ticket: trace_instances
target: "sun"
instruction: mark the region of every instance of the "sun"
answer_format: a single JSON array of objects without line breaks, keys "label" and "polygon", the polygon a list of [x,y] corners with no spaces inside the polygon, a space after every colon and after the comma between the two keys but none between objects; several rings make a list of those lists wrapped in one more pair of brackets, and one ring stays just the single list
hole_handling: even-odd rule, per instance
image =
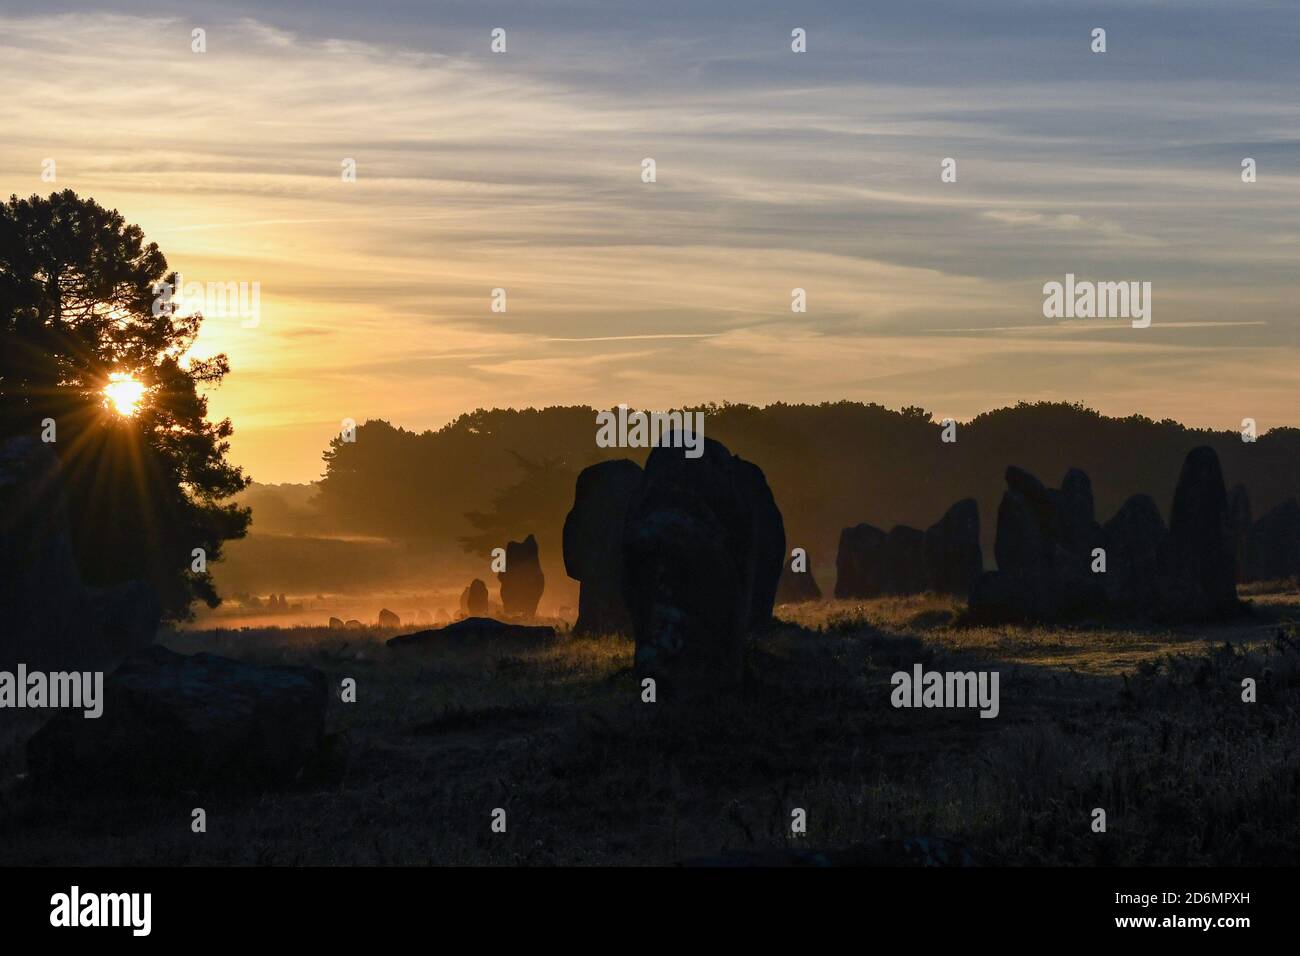
[{"label": "sun", "polygon": [[129,417],[135,414],[145,390],[145,386],[128,373],[112,373],[109,378],[109,382],[103,389],[106,404],[115,410],[118,414]]}]

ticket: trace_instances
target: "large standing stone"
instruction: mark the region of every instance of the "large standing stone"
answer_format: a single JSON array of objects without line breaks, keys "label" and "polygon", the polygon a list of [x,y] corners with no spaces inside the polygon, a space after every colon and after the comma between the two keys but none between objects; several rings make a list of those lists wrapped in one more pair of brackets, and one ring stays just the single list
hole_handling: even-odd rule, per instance
[{"label": "large standing stone", "polygon": [[1166,533],[1165,523],[1154,500],[1144,493],[1130,496],[1104,527],[1107,551],[1107,568],[1105,579],[1110,603],[1114,606],[1149,613],[1156,607],[1160,545]]},{"label": "large standing stone", "polygon": [[925,553],[925,534],[917,529],[901,525],[896,526],[887,534],[867,523],[842,530],[837,557],[837,578],[835,594],[837,598],[856,598],[919,593],[927,589],[929,582]]},{"label": "large standing stone", "polygon": [[757,627],[770,622],[785,558],[785,534],[783,518],[761,468],[737,456],[732,456],[736,489],[749,516],[750,528],[750,543],[747,555],[746,579],[749,583],[750,597],[750,627]]},{"label": "large standing stone", "polygon": [[899,525],[890,530],[886,544],[886,578],[884,585],[886,593],[901,595],[921,593],[928,589],[928,574],[925,561],[925,533],[909,526]]},{"label": "large standing stone", "polygon": [[1248,548],[1250,557],[1249,576],[1251,580],[1278,580],[1300,575],[1300,503],[1293,496],[1266,512],[1251,528]]},{"label": "large standing stone", "polygon": [[544,589],[545,581],[539,560],[537,543],[533,535],[529,534],[523,542],[508,542],[506,548],[506,570],[497,574],[500,584],[501,600],[505,613],[513,616],[534,617]]},{"label": "large standing stone", "polygon": [[1094,501],[1089,477],[1080,469],[1070,468],[1053,500],[1055,506],[1049,538],[1052,549],[1052,566],[1054,575],[1060,583],[1063,612],[1072,617],[1104,614],[1109,609],[1105,572],[1092,570],[1105,548],[1105,533],[1096,519]]},{"label": "large standing stone", "polygon": [[563,531],[563,556],[567,575],[580,582],[578,618],[574,628],[574,634],[631,633],[631,623],[623,597],[623,535],[627,510],[642,481],[642,468],[628,458],[597,463],[583,470],[576,480],[574,503],[566,518]]},{"label": "large standing stone", "polygon": [[636,662],[639,673],[657,679],[661,700],[700,696],[733,688],[740,683],[744,638],[753,625],[769,618],[784,555],[784,526],[760,470],[729,452],[717,441],[705,438],[701,458],[688,458],[668,440],[649,454],[642,485],[628,509],[624,541],[624,594],[637,642]]},{"label": "large standing stone", "polygon": [[484,616],[488,613],[489,597],[486,585],[482,580],[475,578],[462,593],[460,599],[460,609],[464,615],[472,617]]},{"label": "large standing stone", "polygon": [[1208,445],[1192,449],[1185,459],[1175,492],[1168,532],[1162,544],[1160,581],[1163,610],[1167,616],[1197,619],[1212,619],[1237,613],[1240,609],[1235,587],[1236,577],[1234,550],[1229,526],[1226,490],[1217,454]]},{"label": "large standing stone", "polygon": [[1094,501],[1089,477],[1080,469],[1072,468],[1064,476],[1059,494],[1056,498],[1054,541],[1066,553],[1090,558],[1092,550],[1103,545],[1103,532],[1096,519]]},{"label": "large standing stone", "polygon": [[1015,466],[1006,468],[1005,479],[1008,486],[1000,503],[995,541],[995,554],[998,570],[1003,571],[1040,569],[1051,563],[1052,553],[1049,537],[1055,521],[1055,495],[1030,473]]},{"label": "large standing stone", "polygon": [[160,785],[189,789],[210,784],[238,786],[246,782],[276,783],[290,780],[320,752],[328,694],[326,675],[312,668],[259,666],[209,654],[184,656],[154,645],[128,657],[103,683],[103,713],[98,719],[85,719],[80,711],[62,711],[28,742],[28,765],[35,779],[61,781],[70,786],[120,787],[152,792]]},{"label": "large standing stone", "polygon": [[1048,488],[1026,470],[1010,465],[1005,474],[1007,488],[1000,503],[995,548],[998,571],[982,573],[971,587],[969,605],[974,618],[981,620],[1051,620],[1102,613],[1108,608],[1105,577],[1092,570],[1095,548],[1104,547],[1104,533],[1096,522],[1090,480],[1079,468],[1068,471],[1059,490]]},{"label": "large standing stone", "polygon": [[806,564],[802,570],[796,571],[793,567],[793,558],[787,559],[784,563],[779,581],[775,600],[777,604],[805,603],[820,600],[822,593],[814,577],[810,558],[805,553],[804,560]]},{"label": "large standing stone", "polygon": [[60,461],[52,447],[33,438],[19,438],[0,444],[0,669],[11,670],[20,661],[33,670],[103,669],[117,663],[126,654],[153,642],[162,611],[155,591],[148,585],[139,581],[103,588],[85,588],[77,567],[69,534]]},{"label": "large standing stone", "polygon": [[887,548],[888,534],[866,522],[842,530],[837,551],[835,597],[841,599],[874,597],[884,593],[884,582],[887,575]]},{"label": "large standing stone", "polygon": [[386,608],[380,610],[378,617],[378,627],[385,628],[399,627],[401,624],[401,618],[394,612]]},{"label": "large standing stone", "polygon": [[936,524],[932,525],[925,533],[925,561],[930,587],[939,592],[967,596],[973,581],[983,570],[978,503],[971,497],[955,503]]},{"label": "large standing stone", "polygon": [[1232,541],[1238,581],[1248,580],[1250,571],[1249,542],[1252,523],[1251,507],[1248,492],[1244,485],[1238,484],[1231,489],[1228,498],[1228,515],[1229,529]]}]

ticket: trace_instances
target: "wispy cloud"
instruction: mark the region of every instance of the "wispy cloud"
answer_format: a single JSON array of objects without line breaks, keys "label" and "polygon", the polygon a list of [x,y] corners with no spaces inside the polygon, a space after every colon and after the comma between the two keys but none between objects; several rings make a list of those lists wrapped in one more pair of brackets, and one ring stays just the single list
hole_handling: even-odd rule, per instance
[{"label": "wispy cloud", "polygon": [[[1253,417],[1281,416],[1297,353],[1295,226],[1300,209],[1300,69],[1282,39],[1287,11],[1264,1],[1173,21],[1165,3],[1094,9],[1110,24],[1111,53],[1089,55],[1073,5],[1000,3],[870,11],[835,2],[799,12],[810,33],[809,54],[790,54],[787,6],[758,2],[743,17],[686,4],[663,16],[634,4],[565,4],[541,12],[493,0],[438,10],[325,0],[307,13],[234,1],[220,15],[202,3],[119,2],[112,11],[0,16],[0,186],[19,194],[46,191],[40,161],[55,158],[59,181],[138,221],[188,279],[261,281],[264,319],[256,330],[212,318],[198,348],[230,353],[235,371],[212,404],[236,420],[235,454],[263,479],[303,476],[341,417],[386,417],[411,427],[436,426],[469,406],[624,401],[655,407],[687,401],[864,398],[970,415],[1003,401],[1065,395],[1118,412],[1153,409],[1199,423],[1222,413],[1205,388],[1261,405]],[[1042,284],[1066,274],[1153,282],[1156,324],[1148,331],[1041,321]],[[510,54],[488,53],[487,22],[509,26]],[[1238,162],[1249,154],[1260,162],[1259,182],[1242,184]],[[190,29],[207,29],[208,53],[190,53]],[[942,158],[957,159],[957,183],[939,182]],[[658,182],[641,183],[642,158],[656,159]],[[491,311],[494,288],[508,291],[508,312]],[[807,312],[791,311],[792,289],[806,290]],[[356,160],[357,183],[342,182],[343,160]]]}]

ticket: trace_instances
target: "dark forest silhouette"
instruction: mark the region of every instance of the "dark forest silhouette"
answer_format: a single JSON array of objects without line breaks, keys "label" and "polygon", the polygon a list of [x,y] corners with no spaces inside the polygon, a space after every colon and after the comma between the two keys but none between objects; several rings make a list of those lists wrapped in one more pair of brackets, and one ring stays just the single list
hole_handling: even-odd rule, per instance
[{"label": "dark forest silhouette", "polygon": [[[1172,420],[1106,417],[1079,404],[1038,402],[988,412],[958,426],[955,444],[940,441],[941,426],[922,408],[891,410],[875,404],[844,401],[817,405],[705,405],[705,433],[763,468],[785,518],[789,542],[808,547],[819,567],[833,566],[835,544],[843,527],[860,522],[925,527],[937,520],[954,500],[970,496],[979,500],[985,553],[991,555],[995,516],[1006,466],[1013,463],[1054,482],[1073,466],[1091,475],[1099,518],[1109,518],[1136,491],[1169,503],[1184,457],[1195,446],[1209,445],[1218,452],[1228,485],[1244,484],[1257,515],[1300,491],[1300,429],[1279,426],[1246,443],[1238,432],[1190,428]],[[577,473],[596,461],[622,457],[645,461],[643,449],[602,449],[594,446],[595,409],[577,407],[477,410],[438,430],[415,433],[376,419],[359,425],[355,444],[336,439],[325,456],[327,469],[315,501],[322,527],[403,540],[461,540],[477,555],[513,537],[536,533],[548,566],[557,561],[559,535]]]}]

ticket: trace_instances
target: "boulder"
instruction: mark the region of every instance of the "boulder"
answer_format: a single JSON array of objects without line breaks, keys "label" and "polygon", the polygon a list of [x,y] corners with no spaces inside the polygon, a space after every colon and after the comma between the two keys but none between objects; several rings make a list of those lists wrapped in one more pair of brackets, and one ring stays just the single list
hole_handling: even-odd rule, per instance
[{"label": "boulder", "polygon": [[399,615],[386,608],[379,611],[378,618],[378,626],[382,628],[387,628],[398,627],[402,624]]},{"label": "boulder", "polygon": [[623,534],[627,510],[643,479],[642,467],[626,458],[597,463],[583,470],[576,480],[573,506],[566,517],[563,530],[563,555],[565,570],[569,577],[580,582],[578,615],[574,634],[631,633],[631,623],[623,598]]},{"label": "boulder", "polygon": [[20,661],[33,670],[106,670],[127,654],[153,642],[162,614],[156,592],[146,583],[135,581],[104,588],[85,588],[78,570],[68,529],[61,464],[52,446],[32,438],[16,438],[0,444],[0,623],[0,669],[11,670]]},{"label": "boulder", "polygon": [[462,593],[460,599],[460,610],[464,616],[484,616],[488,609],[489,598],[486,585],[482,580],[475,578]]},{"label": "boulder", "polygon": [[671,447],[671,437],[649,454],[641,486],[628,508],[624,536],[624,597],[636,640],[636,664],[639,674],[659,680],[661,700],[703,696],[740,685],[744,640],[751,627],[769,620],[785,552],[783,522],[760,469],[729,452],[720,442],[705,438],[700,458],[686,458],[681,447]]},{"label": "boulder", "polygon": [[331,616],[328,622],[329,629],[340,629],[344,628],[344,621],[340,618]]},{"label": "boulder", "polygon": [[534,536],[530,534],[521,542],[507,542],[505,571],[499,573],[501,601],[505,613],[511,616],[534,617],[544,589],[545,580],[539,561],[538,546]]},{"label": "boulder", "polygon": [[405,650],[416,650],[481,643],[487,641],[518,641],[531,645],[555,639],[557,631],[551,626],[527,626],[505,622],[485,617],[469,617],[440,628],[428,629],[392,638],[386,642],[390,648]]},{"label": "boulder", "polygon": [[887,575],[887,563],[886,546],[888,534],[869,524],[863,523],[852,527],[843,529],[840,536],[836,562],[837,574],[834,593],[836,598],[868,598],[884,593],[883,583]]},{"label": "boulder", "polygon": [[360,621],[356,619],[350,619],[345,622],[345,629],[359,630],[364,629],[365,625]]},{"label": "boulder", "polygon": [[1300,503],[1293,496],[1266,512],[1250,529],[1248,546],[1249,558],[1248,576],[1252,580],[1278,580],[1300,575]]},{"label": "boulder", "polygon": [[784,562],[775,599],[776,604],[804,603],[820,600],[822,593],[814,577],[811,565],[811,558],[805,555],[803,570],[796,571],[793,567],[793,557]]},{"label": "boulder", "polygon": [[936,592],[968,596],[972,582],[983,570],[978,503],[972,497],[954,503],[940,520],[925,532],[924,552],[928,583]]},{"label": "boulder", "polygon": [[1130,497],[1104,526],[1107,552],[1107,567],[1105,581],[1111,606],[1149,613],[1156,607],[1160,545],[1166,533],[1164,521],[1154,500],[1149,495],[1139,494]]},{"label": "boulder", "polygon": [[226,787],[254,783],[282,783],[292,779],[321,752],[328,690],[325,674],[308,667],[260,666],[205,653],[185,657],[159,645],[133,653],[104,681],[103,712],[98,719],[85,719],[80,711],[62,711],[33,736],[27,746],[28,766],[34,778],[73,787],[113,787],[152,793],[160,786],[190,789],[211,784]]},{"label": "boulder", "polygon": [[1237,613],[1242,609],[1236,593],[1235,555],[1229,524],[1226,490],[1217,454],[1208,445],[1192,449],[1185,459],[1175,492],[1168,531],[1162,542],[1160,558],[1160,585],[1162,610],[1167,617],[1202,620],[1220,618]]}]

